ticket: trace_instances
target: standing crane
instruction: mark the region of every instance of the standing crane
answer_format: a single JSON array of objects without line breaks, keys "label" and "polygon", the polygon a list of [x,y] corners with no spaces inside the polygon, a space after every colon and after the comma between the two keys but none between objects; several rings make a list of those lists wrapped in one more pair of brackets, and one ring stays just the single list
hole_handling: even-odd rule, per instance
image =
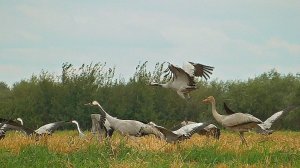
[{"label": "standing crane", "polygon": [[[264,121],[263,123],[259,124],[257,125],[259,125],[261,129],[256,129],[256,132],[262,134],[266,134],[266,133],[270,134],[274,131],[269,129],[271,128],[273,123],[277,120],[281,118],[284,114],[286,114],[291,111],[296,109],[297,108],[299,107],[295,106],[290,106],[282,110],[275,113]],[[225,102],[224,103],[224,108],[226,113],[229,114],[234,114],[237,112],[235,112],[229,108]],[[268,130],[267,132],[261,130]]]},{"label": "standing crane", "polygon": [[105,120],[107,120],[109,123],[111,128],[115,130],[120,132],[122,135],[139,136],[140,136],[140,132],[141,128],[146,126],[147,125],[139,121],[133,120],[122,120],[115,117],[110,116],[97,101],[93,101],[84,105],[97,106],[100,108],[100,116],[101,114],[100,121],[100,127],[104,127]]},{"label": "standing crane", "polygon": [[[210,96],[203,100],[204,103],[210,103],[212,106],[212,113],[217,122],[224,126],[224,127],[239,133],[240,138],[243,145],[244,143],[247,145],[246,141],[244,137],[244,132],[248,132],[250,130],[255,128],[257,129],[261,129],[261,127],[257,124],[262,124],[263,122],[259,119],[250,114],[242,113],[236,113],[228,115],[222,115],[217,112],[216,108],[216,104],[215,100],[213,96]],[[267,133],[269,132],[266,130],[260,130]]]},{"label": "standing crane", "polygon": [[167,72],[172,73],[168,82],[163,84],[155,83],[153,82],[149,84],[152,86],[160,86],[164,88],[170,88],[176,91],[178,95],[184,99],[189,99],[190,97],[189,93],[194,90],[197,89],[195,79],[195,77],[203,77],[207,80],[209,77],[210,79],[210,73],[211,75],[214,68],[214,67],[209,66],[201,64],[193,63],[194,62],[189,62],[185,64],[184,64],[182,68],[176,66],[169,63],[168,67],[166,71]]}]

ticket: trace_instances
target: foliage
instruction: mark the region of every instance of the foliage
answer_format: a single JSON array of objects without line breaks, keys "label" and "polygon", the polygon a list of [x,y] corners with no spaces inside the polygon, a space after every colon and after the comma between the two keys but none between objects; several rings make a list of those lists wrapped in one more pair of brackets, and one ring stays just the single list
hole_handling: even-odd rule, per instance
[{"label": "foliage", "polygon": [[[262,74],[254,78],[250,78],[245,81],[231,81],[213,80],[209,81],[199,80],[197,83],[198,90],[191,93],[191,99],[187,101],[182,99],[172,90],[149,86],[149,82],[166,82],[169,76],[165,76],[165,63],[156,63],[154,71],[148,71],[147,62],[144,62],[136,67],[136,71],[127,83],[122,79],[115,78],[115,68],[106,67],[106,63],[84,64],[78,68],[69,63],[62,64],[62,71],[61,75],[57,76],[46,71],[42,71],[39,75],[34,75],[29,79],[16,82],[10,89],[4,82],[0,82],[0,117],[14,119],[18,117],[23,118],[25,124],[29,127],[36,128],[41,125],[47,123],[60,120],[69,120],[74,119],[78,120],[83,129],[90,129],[91,125],[90,114],[94,113],[98,113],[98,109],[84,106],[84,104],[96,99],[111,115],[124,119],[133,119],[146,122],[153,121],[161,125],[165,125],[169,127],[173,126],[185,119],[202,122],[215,122],[211,114],[209,106],[205,105],[200,101],[208,96],[212,95],[216,98],[218,111],[223,114],[223,102],[226,102],[233,110],[252,114],[260,119],[265,120],[274,113],[287,107],[293,104],[300,105],[300,75],[283,75],[274,70]],[[283,129],[300,130],[300,119],[299,110],[292,111],[281,120],[277,122],[274,128],[279,129]]]}]

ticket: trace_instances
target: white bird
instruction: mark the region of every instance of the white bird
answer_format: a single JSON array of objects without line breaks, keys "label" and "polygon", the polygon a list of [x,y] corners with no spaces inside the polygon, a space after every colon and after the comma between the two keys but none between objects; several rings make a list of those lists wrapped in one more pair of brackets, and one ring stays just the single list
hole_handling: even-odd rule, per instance
[{"label": "white bird", "polygon": [[122,135],[139,136],[140,136],[140,131],[146,124],[143,123],[139,121],[133,120],[124,120],[118,119],[109,115],[102,107],[97,101],[94,101],[90,103],[85,104],[87,105],[94,106],[98,106],[100,109],[100,116],[101,114],[100,122],[100,126],[103,127],[104,127],[105,120],[107,119],[110,124],[110,127],[117,131],[119,131]]},{"label": "white bird", "polygon": [[[273,133],[273,130],[270,130],[271,127],[274,122],[283,116],[283,114],[285,114],[299,107],[294,106],[290,106],[282,110],[275,113],[264,121],[263,123],[259,124],[258,124],[261,128],[262,129],[257,129],[256,132],[262,134],[266,134],[266,132],[261,130],[269,130],[268,133]],[[232,114],[237,113],[235,112],[229,108],[225,102],[224,103],[224,108],[226,113],[228,114]]]},{"label": "white bird", "polygon": [[[220,129],[216,126],[214,124],[210,124],[203,129],[197,132],[200,135],[206,135],[207,137],[212,136],[216,139],[219,139],[220,135]],[[191,124],[195,124],[197,122],[189,121],[183,121],[182,123],[181,121],[181,126],[183,126]]]},{"label": "white bird", "polygon": [[76,126],[80,137],[84,137],[85,135],[81,130],[79,124],[79,123],[75,120],[70,121],[76,125]]},{"label": "white bird", "polygon": [[[216,108],[216,104],[215,100],[213,96],[210,96],[202,101],[205,103],[211,103],[212,107],[212,113],[217,122],[224,126],[224,127],[239,133],[242,144],[246,143],[247,144],[245,139],[244,136],[244,132],[247,132],[251,130],[252,129],[261,129],[261,128],[258,124],[264,123],[259,119],[250,114],[242,113],[236,113],[229,115],[221,115],[217,112]],[[266,130],[260,130],[263,131],[269,132]]]},{"label": "white bird", "polygon": [[167,70],[164,72],[168,71],[171,72],[170,80],[166,83],[162,84],[152,82],[152,83],[149,84],[152,86],[160,86],[164,88],[170,88],[176,91],[179,96],[185,99],[188,98],[189,100],[190,96],[189,93],[194,90],[197,89],[195,79],[193,78],[198,77],[204,77],[206,80],[211,77],[208,75],[212,74],[214,67],[208,66],[202,64],[198,64],[191,62],[186,63],[181,69],[180,67],[169,64]]},{"label": "white bird", "polygon": [[[101,115],[99,114],[91,114],[92,126],[92,133],[95,133],[101,131],[100,125],[99,121],[100,122]],[[105,137],[112,137],[114,130],[115,129],[111,128],[110,124],[107,119],[106,119],[104,123],[105,130],[104,128],[105,133]]]},{"label": "white bird", "polygon": [[166,127],[159,126],[152,122],[148,123],[156,127],[164,136],[166,141],[170,143],[170,142],[174,142],[181,141],[187,139],[189,139],[192,135],[200,130],[204,129],[207,125],[208,124],[200,123],[192,124],[184,126],[177,130],[173,131],[170,130],[165,128]]}]

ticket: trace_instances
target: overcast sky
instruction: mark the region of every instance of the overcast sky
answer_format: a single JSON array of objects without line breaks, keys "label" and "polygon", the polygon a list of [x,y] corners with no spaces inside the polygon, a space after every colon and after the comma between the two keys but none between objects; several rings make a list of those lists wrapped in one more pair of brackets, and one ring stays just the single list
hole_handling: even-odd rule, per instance
[{"label": "overcast sky", "polygon": [[23,79],[29,79],[32,74],[38,74],[43,70],[60,75],[62,65],[65,61],[71,63],[77,67],[84,63],[107,62],[108,67],[116,66],[117,75],[126,78],[132,76],[139,62],[149,61],[148,68],[153,68],[156,62],[168,61],[177,65],[181,65],[186,61],[192,61],[216,67],[211,78],[223,80],[244,80],[257,76],[274,68],[279,72],[284,74],[291,73],[295,74],[300,72],[300,1],[294,0],[251,0],[247,1],[233,0],[220,1],[210,0],[168,0],[135,1],[67,0],[26,0],[22,1],[16,0],[0,0],[0,80],[10,85]]}]

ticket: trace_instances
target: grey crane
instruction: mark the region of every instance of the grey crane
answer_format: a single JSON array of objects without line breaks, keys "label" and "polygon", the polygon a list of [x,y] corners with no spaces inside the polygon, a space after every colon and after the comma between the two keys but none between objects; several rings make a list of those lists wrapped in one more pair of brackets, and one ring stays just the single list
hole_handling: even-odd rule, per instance
[{"label": "grey crane", "polygon": [[119,119],[115,117],[110,116],[102,107],[97,101],[93,101],[90,103],[88,103],[84,105],[97,106],[100,108],[100,116],[101,114],[100,122],[100,126],[103,127],[106,119],[107,119],[110,124],[110,127],[115,130],[120,132],[122,135],[139,136],[140,136],[140,131],[146,124],[143,123],[139,121],[133,120],[125,120]]},{"label": "grey crane", "polygon": [[36,133],[39,134],[48,134],[50,135],[60,127],[66,124],[66,123],[70,123],[70,121],[57,121],[59,122],[55,122],[44,125],[35,130]]},{"label": "grey crane", "polygon": [[[206,135],[207,137],[211,136],[215,138],[215,139],[219,139],[220,137],[220,129],[216,126],[214,124],[210,124],[203,129],[198,131],[197,133],[200,135]],[[188,121],[182,121],[181,124],[181,126],[189,125],[190,124],[194,124],[198,122]]]},{"label": "grey crane", "polygon": [[12,120],[0,118],[0,123],[2,123],[2,125],[0,129],[1,129],[3,133],[4,131],[4,135],[7,130],[12,130],[10,129],[22,131],[26,134],[29,135],[40,135],[33,130],[34,129],[28,128],[25,126],[24,126],[17,122]]},{"label": "grey crane", "polygon": [[[256,129],[256,132],[262,134],[269,134],[273,133],[273,130],[270,130],[272,125],[276,120],[280,119],[283,115],[288,113],[289,112],[298,108],[297,106],[288,106],[288,107],[282,110],[275,113],[264,121],[263,123],[259,124],[258,125],[262,128],[260,129]],[[229,108],[225,102],[224,103],[224,108],[226,113],[229,114],[234,114],[237,112],[235,112]],[[261,130],[268,130],[267,132]]]},{"label": "grey crane", "polygon": [[[101,115],[99,114],[91,114],[92,126],[92,133],[96,134],[94,133],[101,131],[100,125],[99,124]],[[110,125],[110,124],[107,119],[105,119],[104,124],[105,137],[111,137],[113,134],[114,130]]]},{"label": "grey crane", "polygon": [[[263,122],[259,119],[250,114],[242,113],[236,113],[228,115],[222,115],[217,112],[216,108],[216,104],[215,100],[213,96],[210,96],[205,99],[202,102],[206,103],[210,103],[212,106],[212,113],[217,122],[224,126],[224,127],[239,133],[240,138],[243,144],[245,143],[247,146],[247,143],[244,137],[244,132],[247,132],[252,129],[261,129],[261,127],[257,124],[262,124]],[[267,133],[269,131],[265,130],[260,130]]]},{"label": "grey crane", "polygon": [[198,77],[204,77],[206,80],[211,77],[208,75],[212,74],[214,67],[209,66],[201,64],[193,63],[194,62],[189,62],[185,64],[184,64],[182,68],[176,66],[169,63],[167,70],[164,72],[167,72],[172,73],[168,82],[163,84],[156,83],[154,82],[150,83],[151,86],[160,86],[164,88],[170,88],[176,91],[179,96],[185,99],[189,99],[190,97],[189,93],[194,90],[197,89],[195,79],[193,78]]},{"label": "grey crane", "polygon": [[33,135],[37,138],[35,139],[38,140],[40,136],[45,135],[50,135],[61,126],[67,123],[74,123],[77,127],[78,132],[80,137],[84,137],[85,136],[81,130],[79,126],[79,124],[76,120],[68,121],[63,121],[55,122],[44,125],[39,128],[35,130],[32,129],[22,125],[23,123],[24,122],[19,123],[15,121],[6,119],[0,118],[0,139],[3,139],[5,136],[5,132],[8,130],[16,130],[24,132],[25,134],[30,136]]},{"label": "grey crane", "polygon": [[200,130],[204,129],[208,124],[203,123],[199,123],[187,125],[182,127],[177,130],[173,131],[170,130],[165,128],[166,127],[159,126],[152,122],[148,123],[154,126],[164,135],[165,139],[168,143],[181,141],[187,139],[189,139],[192,135]]},{"label": "grey crane", "polygon": [[82,137],[80,138],[85,137],[85,135],[81,130],[79,124],[76,120],[72,120],[71,122],[75,124],[77,128],[78,134],[79,132],[79,137]]},{"label": "grey crane", "polygon": [[[2,124],[0,128],[2,128],[0,129],[4,131],[4,132],[12,130],[17,130],[19,129],[15,126],[8,124],[6,124],[8,121],[2,123],[5,123],[3,124]],[[22,126],[23,124],[23,120],[21,118],[17,118],[16,121],[19,121]],[[6,120],[8,119],[2,119],[3,121]]]},{"label": "grey crane", "polygon": [[[0,122],[3,121],[7,122],[1,127],[5,132],[8,129],[12,129],[22,131],[26,133],[24,134],[31,135],[33,134],[38,135],[51,134],[59,127],[67,123],[70,123],[70,121],[60,121],[51,123],[44,125],[39,128],[35,130],[32,129],[22,125],[19,123],[12,120],[4,119],[0,119]],[[6,124],[8,126],[5,126]]]}]

